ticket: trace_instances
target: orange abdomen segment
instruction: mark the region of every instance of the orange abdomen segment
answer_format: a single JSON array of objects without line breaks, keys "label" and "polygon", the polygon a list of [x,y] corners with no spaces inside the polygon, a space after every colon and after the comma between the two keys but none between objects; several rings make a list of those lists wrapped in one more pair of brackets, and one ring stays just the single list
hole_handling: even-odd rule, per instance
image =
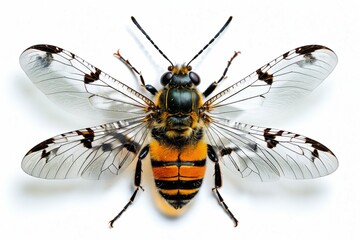
[{"label": "orange abdomen segment", "polygon": [[207,151],[207,145],[204,141],[200,141],[195,145],[191,145],[180,150],[161,145],[158,141],[153,141],[150,145],[150,153],[153,172],[156,187],[157,187],[160,194],[170,205],[176,209],[182,208],[185,205],[195,196],[201,186],[205,171],[205,166]]}]

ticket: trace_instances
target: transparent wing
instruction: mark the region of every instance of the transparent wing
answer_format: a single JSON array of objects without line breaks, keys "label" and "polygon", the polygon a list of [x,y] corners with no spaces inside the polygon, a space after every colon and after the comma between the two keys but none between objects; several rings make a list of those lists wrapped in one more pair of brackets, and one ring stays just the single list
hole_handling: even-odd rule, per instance
[{"label": "transparent wing", "polygon": [[91,179],[103,179],[117,174],[128,166],[136,156],[147,137],[149,130],[146,123],[141,119],[134,119],[126,121],[119,121],[89,128],[82,129],[58,135],[43,142],[37,145],[27,153],[22,162],[22,168],[26,173],[35,177],[50,179],[60,179],[81,177]]},{"label": "transparent wing", "polygon": [[108,75],[99,69],[93,66],[74,54],[68,51],[55,46],[47,45],[35,45],[25,50],[20,57],[20,64],[24,71],[37,87],[51,100],[65,109],[72,112],[89,116],[98,116],[102,118],[117,120],[145,116],[147,107],[154,105],[152,101],[129,87]]},{"label": "transparent wing", "polygon": [[273,181],[283,177],[293,179],[304,179],[315,178],[327,175],[335,171],[338,166],[338,161],[334,154],[326,147],[320,143],[314,140],[304,136],[286,131],[268,128],[264,128],[246,124],[233,122],[221,119],[214,119],[212,123],[207,128],[207,136],[210,143],[215,149],[223,164],[234,172],[245,178],[262,181]]},{"label": "transparent wing", "polygon": [[313,90],[330,74],[337,64],[337,57],[333,51],[326,47],[318,45],[307,45],[287,52],[257,70],[253,73],[229,87],[207,100],[204,104],[204,108],[211,110],[211,114],[222,114],[223,117],[234,112],[238,112],[242,110],[260,106],[267,107],[274,107],[281,106],[282,104],[291,102],[309,93]]}]

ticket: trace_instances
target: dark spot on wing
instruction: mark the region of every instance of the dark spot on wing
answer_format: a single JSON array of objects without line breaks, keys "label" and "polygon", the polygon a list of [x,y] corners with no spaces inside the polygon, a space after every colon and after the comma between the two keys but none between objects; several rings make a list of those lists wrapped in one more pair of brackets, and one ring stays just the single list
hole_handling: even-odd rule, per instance
[{"label": "dark spot on wing", "polygon": [[287,52],[283,54],[283,57],[284,59],[287,58],[290,52]]},{"label": "dark spot on wing", "polygon": [[47,163],[51,152],[52,151],[48,152],[45,150],[43,150],[41,155],[41,159],[45,159],[46,164]]},{"label": "dark spot on wing", "polygon": [[256,72],[258,75],[259,80],[265,81],[268,85],[271,85],[273,82],[273,75],[269,74],[266,72],[264,72],[260,69],[259,68]]},{"label": "dark spot on wing", "polygon": [[54,139],[53,138],[49,138],[51,139],[48,139],[40,143],[31,149],[27,154],[27,155],[32,153],[35,152],[43,150],[47,148],[48,146],[49,148],[49,145],[54,143]]},{"label": "dark spot on wing", "polygon": [[247,145],[252,151],[256,152],[258,149],[258,145],[255,143],[248,143]]},{"label": "dark spot on wing", "polygon": [[312,139],[306,137],[305,139],[305,143],[307,143],[311,144],[312,147],[318,150],[326,152],[330,151],[329,149],[320,143]]},{"label": "dark spot on wing", "polygon": [[46,151],[46,148],[50,147],[48,146],[54,143],[54,139],[52,138],[49,139],[44,141],[32,148],[26,155],[28,155],[35,152],[42,151],[41,154],[41,159],[45,159],[46,164],[50,155],[51,151]]},{"label": "dark spot on wing", "polygon": [[91,128],[87,128],[86,131],[79,131],[81,130],[76,131],[78,135],[81,135],[85,138],[80,141],[84,146],[85,147],[90,149],[91,147],[92,149],[92,143],[94,140],[94,133],[92,129]]},{"label": "dark spot on wing", "polygon": [[304,60],[298,62],[298,64],[301,68],[302,67],[306,64],[313,64],[316,60],[316,59],[312,53],[313,53],[317,50],[322,49],[329,49],[325,47],[318,45],[310,45],[301,47],[295,49],[295,52],[299,54],[299,55],[303,55]]},{"label": "dark spot on wing", "polygon": [[314,162],[315,158],[319,158],[319,154],[317,149],[315,149],[312,153],[313,157],[312,159]]},{"label": "dark spot on wing", "polygon": [[295,52],[299,54],[304,54],[302,55],[310,54],[317,50],[322,49],[329,49],[325,47],[320,45],[306,45],[308,46],[299,47],[295,49]]},{"label": "dark spot on wing", "polygon": [[316,58],[310,53],[308,54],[306,54],[302,57],[304,57],[304,63],[307,64],[313,64],[316,60]]},{"label": "dark spot on wing", "polygon": [[279,131],[275,133],[270,133],[271,129],[269,128],[268,128],[264,130],[264,138],[267,144],[267,147],[271,149],[272,148],[276,147],[276,145],[280,142],[276,140],[276,136],[280,136],[285,132],[283,131]]},{"label": "dark spot on wing", "polygon": [[285,131],[281,130],[277,132],[276,135],[278,136],[282,136],[284,132]]},{"label": "dark spot on wing", "polygon": [[224,148],[220,150],[220,154],[221,156],[230,155],[232,153],[233,149],[231,148]]},{"label": "dark spot on wing", "polygon": [[135,142],[128,142],[130,143],[125,143],[124,146],[128,151],[135,153],[138,151],[138,146],[140,145]]},{"label": "dark spot on wing", "polygon": [[312,153],[313,156],[317,158],[319,157],[319,155],[318,151],[327,152],[331,154],[332,155],[334,155],[331,150],[326,147],[322,144],[314,140],[309,138],[305,138],[305,143],[310,144],[311,144],[311,145],[314,149],[314,151]]},{"label": "dark spot on wing", "polygon": [[101,70],[97,68],[95,68],[95,72],[91,72],[89,76],[89,74],[85,74],[84,81],[87,84],[91,83],[97,80],[99,80],[99,77],[101,73]]},{"label": "dark spot on wing", "polygon": [[125,134],[119,133],[117,133],[112,136],[119,141],[123,146],[125,148],[129,151],[135,153],[139,152],[140,144],[134,141],[133,141],[124,135]]},{"label": "dark spot on wing", "polygon": [[108,143],[104,144],[101,146],[102,151],[106,152],[114,150],[112,148],[112,144]]},{"label": "dark spot on wing", "polygon": [[121,143],[124,144],[128,142],[128,139],[124,134],[120,133],[116,133],[111,135]]},{"label": "dark spot on wing", "polygon": [[42,51],[49,53],[55,54],[59,53],[63,51],[63,49],[55,46],[49,45],[35,45],[27,49],[34,49]]},{"label": "dark spot on wing", "polygon": [[47,52],[46,51],[45,55],[41,56],[39,54],[36,59],[41,68],[48,68],[52,62],[53,60],[53,55],[51,53]]}]

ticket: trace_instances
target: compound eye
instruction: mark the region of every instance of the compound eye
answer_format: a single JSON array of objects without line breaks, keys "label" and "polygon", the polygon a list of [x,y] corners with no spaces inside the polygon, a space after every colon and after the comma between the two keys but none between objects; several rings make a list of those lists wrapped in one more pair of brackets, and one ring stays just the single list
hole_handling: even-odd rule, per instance
[{"label": "compound eye", "polygon": [[194,72],[190,72],[189,75],[190,78],[193,84],[196,86],[200,84],[200,79],[199,75]]},{"label": "compound eye", "polygon": [[173,75],[173,73],[171,72],[168,72],[164,73],[161,77],[160,81],[163,86],[166,86],[170,81]]}]

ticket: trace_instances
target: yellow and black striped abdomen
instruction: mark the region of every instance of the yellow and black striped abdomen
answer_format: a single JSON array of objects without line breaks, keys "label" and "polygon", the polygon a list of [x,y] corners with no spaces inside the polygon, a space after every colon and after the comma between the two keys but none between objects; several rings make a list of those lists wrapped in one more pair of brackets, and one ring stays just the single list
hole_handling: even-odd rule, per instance
[{"label": "yellow and black striped abdomen", "polygon": [[205,166],[207,151],[207,144],[202,139],[194,145],[189,145],[181,149],[172,148],[165,145],[161,145],[158,141],[154,140],[150,144],[150,151],[151,161],[155,184],[160,194],[173,208],[177,209],[181,208],[189,202],[196,194],[201,186],[205,171]]}]

